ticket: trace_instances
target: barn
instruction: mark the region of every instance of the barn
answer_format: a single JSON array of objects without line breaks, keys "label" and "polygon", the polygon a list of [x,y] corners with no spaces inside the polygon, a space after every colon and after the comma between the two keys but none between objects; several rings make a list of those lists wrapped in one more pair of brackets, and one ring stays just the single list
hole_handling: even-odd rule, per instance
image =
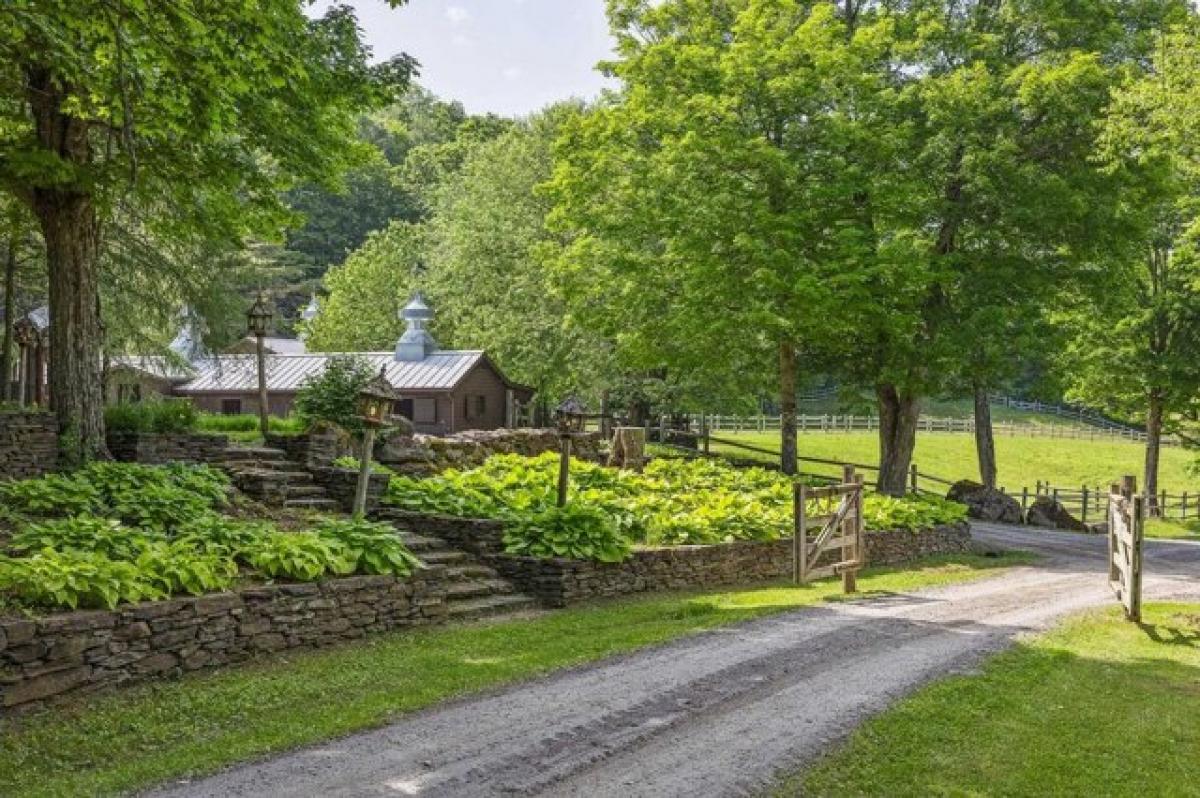
[{"label": "barn", "polygon": [[[333,358],[350,357],[365,361],[376,374],[381,369],[400,397],[395,411],[411,420],[417,432],[441,435],[474,429],[492,429],[514,426],[522,409],[532,401],[534,390],[509,380],[484,350],[442,350],[427,330],[434,313],[418,293],[400,313],[407,328],[392,352],[310,353],[299,340],[271,339],[265,359],[269,412],[276,416],[290,415],[298,392],[308,381],[321,375]],[[185,329],[172,345],[173,357],[117,357],[109,367],[109,401],[138,401],[154,394],[188,397],[203,411],[224,414],[258,413],[258,361],[243,341],[226,354],[208,355],[198,352],[197,337]]]}]

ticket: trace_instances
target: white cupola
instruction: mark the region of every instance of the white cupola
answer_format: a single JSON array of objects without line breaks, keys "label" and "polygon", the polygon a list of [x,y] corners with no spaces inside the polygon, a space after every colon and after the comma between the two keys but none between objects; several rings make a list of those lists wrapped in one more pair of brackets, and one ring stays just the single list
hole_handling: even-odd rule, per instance
[{"label": "white cupola", "polygon": [[421,293],[417,292],[405,307],[400,311],[399,316],[406,324],[406,330],[396,345],[395,358],[396,362],[420,362],[437,350],[437,344],[426,328],[435,315],[426,303]]}]

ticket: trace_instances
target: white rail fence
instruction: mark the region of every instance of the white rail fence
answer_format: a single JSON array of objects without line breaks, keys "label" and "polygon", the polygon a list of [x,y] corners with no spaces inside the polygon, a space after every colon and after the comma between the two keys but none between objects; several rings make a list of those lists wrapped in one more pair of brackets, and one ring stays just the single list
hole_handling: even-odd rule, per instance
[{"label": "white rail fence", "polygon": [[[999,437],[1034,437],[1110,441],[1145,442],[1146,434],[1142,431],[1125,427],[1081,426],[1004,421],[993,421],[993,434]],[[822,415],[796,415],[797,430],[802,433],[838,433],[873,432],[879,429],[879,417],[871,416],[826,414]],[[778,432],[781,427],[781,417],[769,415],[746,416],[697,414],[689,417],[693,429],[701,429],[705,423],[712,432]],[[975,424],[972,418],[945,418],[921,416],[918,422],[918,431],[924,433],[975,433]],[[1163,445],[1178,445],[1178,440],[1164,435]]]}]

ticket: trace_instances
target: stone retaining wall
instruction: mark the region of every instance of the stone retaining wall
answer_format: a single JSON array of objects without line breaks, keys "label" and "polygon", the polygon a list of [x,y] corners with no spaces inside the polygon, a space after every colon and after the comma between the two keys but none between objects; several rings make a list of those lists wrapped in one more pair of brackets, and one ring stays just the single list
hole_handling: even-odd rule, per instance
[{"label": "stone retaining wall", "polygon": [[151,465],[161,465],[173,462],[190,463],[216,463],[221,460],[224,452],[229,445],[229,439],[225,435],[205,433],[138,433],[114,432],[107,436],[108,447],[114,459],[123,462],[133,462]]},{"label": "stone retaining wall", "polygon": [[36,478],[56,469],[58,462],[57,422],[51,414],[39,412],[0,412],[0,480]]},{"label": "stone retaining wall", "polygon": [[[395,436],[380,440],[376,447],[375,457],[380,462],[402,474],[419,476],[437,473],[448,468],[470,468],[480,465],[493,454],[513,453],[530,456],[559,451],[560,445],[558,434],[555,429],[501,429],[497,430],[474,430],[443,437],[425,435]],[[573,437],[573,455],[581,460],[601,461],[606,443],[597,433],[588,433]]]},{"label": "stone retaining wall", "polygon": [[284,451],[289,459],[310,468],[329,467],[341,454],[342,445],[338,434],[329,432],[327,433],[310,433],[295,435],[268,434],[265,439],[267,445]]},{"label": "stone retaining wall", "polygon": [[[774,541],[740,541],[723,544],[636,550],[626,562],[611,564],[563,559],[545,559],[499,555],[486,558],[489,563],[526,593],[534,596],[547,606],[561,607],[599,598],[661,590],[710,587],[783,579],[792,573],[791,539]],[[966,522],[912,532],[903,530],[869,531],[865,534],[868,563],[874,565],[896,564],[935,554],[961,553],[970,549],[970,531]]]},{"label": "stone retaining wall", "polygon": [[313,584],[283,584],[249,588],[236,592],[123,606],[114,611],[85,611],[34,618],[0,617],[0,714],[13,708],[28,709],[55,699],[116,685],[137,683],[245,660],[258,655],[289,649],[318,647],[400,627],[441,622],[446,618],[445,566],[432,566],[407,581],[388,576],[361,576],[335,579]]},{"label": "stone retaining wall", "polygon": [[[310,468],[315,484],[324,488],[329,497],[338,501],[343,511],[349,513],[353,512],[353,505],[356,493],[359,473],[353,470],[333,468]],[[366,500],[366,513],[370,514],[376,511],[386,490],[389,479],[388,475],[372,473],[368,485]]]}]

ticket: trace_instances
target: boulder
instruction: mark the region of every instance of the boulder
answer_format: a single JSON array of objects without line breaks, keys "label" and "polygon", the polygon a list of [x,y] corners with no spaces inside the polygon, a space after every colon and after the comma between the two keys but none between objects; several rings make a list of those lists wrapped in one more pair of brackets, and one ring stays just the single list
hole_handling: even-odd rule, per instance
[{"label": "boulder", "polygon": [[980,520],[1019,525],[1022,521],[1022,509],[1018,501],[997,489],[985,487],[984,485],[967,480],[954,483],[947,495],[947,499],[967,505],[969,517]]},{"label": "boulder", "polygon": [[1038,496],[1027,511],[1025,521],[1027,525],[1070,530],[1085,533],[1089,531],[1087,525],[1070,514],[1063,505],[1051,496]]}]

